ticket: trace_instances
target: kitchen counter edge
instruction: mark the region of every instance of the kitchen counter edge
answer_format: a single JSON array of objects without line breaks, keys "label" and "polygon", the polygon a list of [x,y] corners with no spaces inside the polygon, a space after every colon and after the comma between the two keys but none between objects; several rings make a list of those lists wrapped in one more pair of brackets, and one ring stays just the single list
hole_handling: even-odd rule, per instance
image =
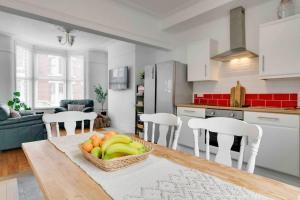
[{"label": "kitchen counter edge", "polygon": [[213,109],[232,110],[237,110],[242,111],[257,112],[274,113],[285,114],[289,114],[300,115],[300,110],[299,108],[295,109],[273,108],[264,108],[258,107],[260,108],[252,107],[231,107],[213,106],[204,105],[188,104],[177,104],[176,107],[180,107],[197,108],[206,108]]}]

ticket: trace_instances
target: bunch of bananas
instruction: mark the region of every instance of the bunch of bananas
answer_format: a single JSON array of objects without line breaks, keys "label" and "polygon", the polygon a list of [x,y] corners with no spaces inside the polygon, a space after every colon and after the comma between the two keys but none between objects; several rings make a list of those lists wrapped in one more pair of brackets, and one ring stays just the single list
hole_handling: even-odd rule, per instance
[{"label": "bunch of bananas", "polygon": [[145,146],[141,143],[132,140],[132,138],[126,135],[119,134],[110,132],[107,132],[101,140],[97,135],[93,135],[90,139],[86,141],[82,144],[82,148],[93,156],[98,158],[102,158],[104,160],[109,160],[111,159],[129,155],[136,155],[141,154],[146,152],[146,150]]},{"label": "bunch of bananas", "polygon": [[138,142],[131,140],[133,139],[126,135],[115,135],[110,138],[104,142],[101,148],[102,152],[102,158],[103,160],[107,160],[111,159],[128,155],[136,155],[140,154],[145,153],[146,150],[144,145]]}]

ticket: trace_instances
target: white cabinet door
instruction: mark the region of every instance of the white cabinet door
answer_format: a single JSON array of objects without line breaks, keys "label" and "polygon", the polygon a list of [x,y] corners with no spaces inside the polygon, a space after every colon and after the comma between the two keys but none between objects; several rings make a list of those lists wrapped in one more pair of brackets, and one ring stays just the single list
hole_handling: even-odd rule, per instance
[{"label": "white cabinet door", "polygon": [[188,81],[198,81],[217,80],[218,72],[219,62],[213,61],[210,58],[216,54],[217,54],[217,42],[213,40],[209,39],[206,39],[208,40],[198,41],[188,45],[187,52],[188,74]]},{"label": "white cabinet door", "polygon": [[277,127],[264,125],[260,125],[263,130],[263,135],[256,161],[256,165],[264,167],[289,174],[299,176],[300,171],[299,166],[299,130],[294,128]]},{"label": "white cabinet door", "polygon": [[263,77],[270,78],[293,77],[300,76],[300,58],[299,54],[300,50],[300,15],[296,15],[288,18],[265,24],[261,25],[260,30],[260,75],[263,79]]},{"label": "white cabinet door", "polygon": [[205,42],[197,42],[188,46],[187,54],[188,70],[188,81],[192,81],[205,80],[207,75],[207,69],[209,54],[208,46]]},{"label": "white cabinet door", "polygon": [[[244,112],[244,120],[249,123],[256,124],[262,127],[263,131],[261,142],[256,160],[256,165],[270,169],[293,175],[298,176],[300,175],[300,168],[299,164],[300,160],[300,152],[299,145],[300,147],[299,128],[299,116],[295,115],[280,114],[270,113],[248,112]],[[249,155],[248,148],[246,148],[245,161],[248,162]]]},{"label": "white cabinet door", "polygon": [[183,124],[182,125],[178,142],[178,144],[184,145],[185,146],[194,148],[194,140],[193,131],[192,129],[188,127],[188,121],[194,117],[183,116],[179,116],[182,121]]}]

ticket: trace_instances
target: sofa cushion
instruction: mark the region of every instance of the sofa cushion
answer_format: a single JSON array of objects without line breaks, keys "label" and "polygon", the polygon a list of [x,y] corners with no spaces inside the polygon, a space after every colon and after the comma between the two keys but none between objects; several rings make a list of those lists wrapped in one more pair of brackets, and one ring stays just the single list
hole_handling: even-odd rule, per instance
[{"label": "sofa cushion", "polygon": [[86,107],[81,111],[84,112],[93,112],[94,109],[91,107]]},{"label": "sofa cushion", "polygon": [[19,112],[13,109],[10,109],[10,117],[13,118],[21,118],[21,116]]},{"label": "sofa cushion", "polygon": [[63,112],[67,111],[67,109],[63,107],[57,107],[59,108],[55,108],[54,112],[56,113]]},{"label": "sofa cushion", "polygon": [[68,111],[82,111],[83,110],[85,106],[84,105],[74,104],[68,104]]},{"label": "sofa cushion", "polygon": [[7,120],[10,116],[10,108],[5,104],[0,104],[0,121]]}]

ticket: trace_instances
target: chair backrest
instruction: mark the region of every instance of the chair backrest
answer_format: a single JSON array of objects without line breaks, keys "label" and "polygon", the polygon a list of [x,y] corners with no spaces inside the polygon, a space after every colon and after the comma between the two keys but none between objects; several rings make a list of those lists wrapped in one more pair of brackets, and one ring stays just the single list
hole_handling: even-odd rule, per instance
[{"label": "chair backrest", "polygon": [[[180,131],[182,126],[182,122],[180,118],[172,114],[166,113],[158,113],[154,114],[143,114],[139,117],[144,123],[144,140],[147,141],[148,137],[148,132],[150,129],[149,123],[152,123],[152,129],[151,142],[154,143],[155,137],[156,126],[159,126],[159,138],[157,143],[166,146],[171,147],[175,150],[177,147],[178,140]],[[167,134],[170,133],[169,141],[167,143]]]},{"label": "chair backrest", "polygon": [[50,123],[55,123],[56,128],[57,136],[60,137],[59,123],[64,123],[64,125],[67,135],[73,135],[75,134],[76,124],[77,120],[82,122],[81,127],[81,132],[84,133],[84,120],[90,120],[90,132],[92,132],[93,131],[94,121],[97,116],[98,115],[94,112],[87,113],[76,111],[65,111],[67,112],[62,112],[54,114],[44,114],[43,116],[43,120],[46,126],[48,138],[52,137],[52,134],[51,127]]},{"label": "chair backrest", "polygon": [[234,136],[240,136],[242,137],[237,168],[241,170],[243,162],[244,156],[244,152],[246,143],[248,143],[250,152],[250,156],[247,165],[247,172],[252,173],[254,172],[256,155],[258,151],[261,139],[263,132],[261,127],[257,125],[247,123],[243,121],[231,118],[219,117],[213,117],[215,118],[202,119],[198,118],[189,120],[188,126],[193,129],[195,146],[194,151],[195,155],[199,156],[198,138],[201,133],[201,129],[205,129],[206,139],[206,159],[209,160],[210,159],[209,140],[209,132],[214,132],[218,133],[217,139],[219,148],[215,160],[217,162],[228,166],[232,166],[231,150],[234,140]]}]

